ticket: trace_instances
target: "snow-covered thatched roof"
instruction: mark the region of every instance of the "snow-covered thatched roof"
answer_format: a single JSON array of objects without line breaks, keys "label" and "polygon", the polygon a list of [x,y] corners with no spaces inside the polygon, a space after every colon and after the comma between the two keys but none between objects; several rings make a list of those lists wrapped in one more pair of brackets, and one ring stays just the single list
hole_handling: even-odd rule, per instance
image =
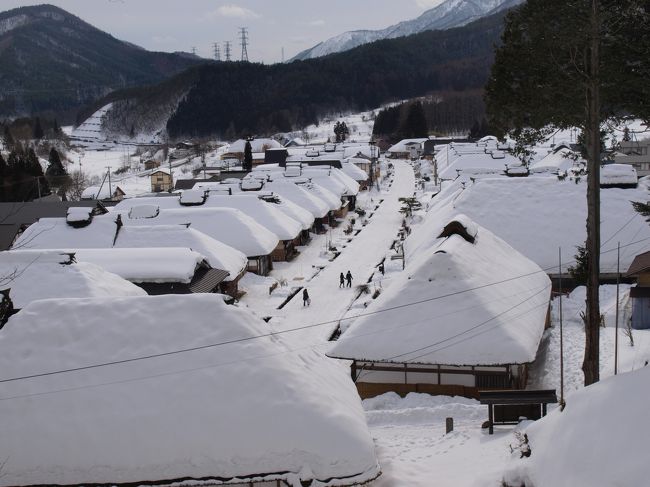
[{"label": "snow-covered thatched roof", "polygon": [[[297,237],[302,229],[301,224],[271,204],[263,201],[251,194],[244,194],[233,200],[228,194],[219,194],[218,188],[223,187],[227,189],[226,185],[218,184],[214,186],[217,191],[210,191],[204,203],[193,206],[187,206],[187,208],[229,208],[236,209],[248,216],[274,234],[281,240],[291,240]],[[114,207],[117,212],[129,211],[133,206],[138,206],[144,204],[158,204],[161,209],[175,209],[186,208],[177,197],[160,198],[154,197],[126,199]],[[199,201],[194,197],[191,201]]]},{"label": "snow-covered thatched roof", "polygon": [[[75,259],[79,262],[90,262],[131,282],[140,283],[191,283],[198,266],[205,261],[205,257],[199,253],[188,248],[161,247],[157,248],[122,248],[100,249],[81,249],[74,251]],[[237,269],[225,269],[221,270],[228,270],[231,274],[226,280],[232,280],[235,276],[231,275]]]},{"label": "snow-covered thatched roof", "polygon": [[183,481],[183,485],[197,485],[207,481],[228,484],[281,479],[291,486],[300,487],[302,481],[325,486],[355,485],[377,477],[379,470],[373,444],[356,390],[345,371],[313,350],[291,351],[280,337],[268,336],[268,327],[247,310],[225,304],[221,295],[201,294],[98,299],[82,299],[34,302],[9,320],[0,334],[0,380],[121,361],[130,362],[2,383],[0,387],[0,456],[4,460],[0,485],[164,484]]},{"label": "snow-covered thatched roof", "polygon": [[[353,163],[354,159],[349,159],[342,162],[342,166],[341,169],[344,173],[355,181],[360,182],[366,181],[368,179],[368,175],[365,171]],[[366,160],[362,160],[365,164],[369,162]]]},{"label": "snow-covered thatched roof", "polygon": [[190,224],[190,228],[197,230],[241,252],[247,256],[252,257],[270,254],[278,246],[279,240],[277,236],[252,218],[238,210],[230,208],[215,208],[200,206],[196,207],[175,207],[171,209],[160,209],[158,217],[146,219],[131,219],[124,213],[122,220],[126,226],[147,225],[181,225]]},{"label": "snow-covered thatched roof", "polygon": [[[584,245],[586,238],[586,184],[583,179],[577,184],[573,181],[558,181],[556,177],[477,179],[476,183],[463,188],[458,182],[447,182],[433,201],[429,211],[425,217],[427,226],[434,233],[440,231],[453,216],[459,212],[464,213],[481,226],[488,229],[551,274],[556,273],[558,268],[558,250],[562,248],[563,272],[572,265],[577,246]],[[647,202],[650,198],[650,191],[640,184],[636,189],[607,188],[601,190],[601,273],[614,273],[617,268],[617,242],[621,243],[620,269],[627,269],[635,255],[646,250],[650,236],[650,225],[632,208],[631,201]],[[430,244],[428,236],[415,232],[409,239],[406,246],[407,258],[416,256]]]},{"label": "snow-covered thatched roof", "polygon": [[287,181],[282,178],[278,178],[270,182],[265,183],[265,189],[272,191],[291,201],[308,211],[316,218],[321,218],[326,216],[330,208],[324,201],[303,187]]},{"label": "snow-covered thatched roof", "polygon": [[450,164],[440,172],[439,177],[443,179],[455,179],[461,173],[465,175],[498,174],[503,174],[506,168],[521,166],[520,160],[511,155],[502,153],[505,157],[494,157],[489,153],[480,153],[462,154],[455,156],[450,153]]},{"label": "snow-covered thatched roof", "polygon": [[239,210],[248,215],[260,224],[276,235],[282,240],[292,240],[298,237],[302,229],[302,224],[290,217],[272,203],[268,203],[262,200],[255,195],[249,194],[240,194],[232,196],[224,195],[211,195],[206,203],[211,207],[231,208]]},{"label": "snow-covered thatched roof", "polygon": [[600,173],[600,182],[601,186],[636,186],[638,181],[638,177],[636,169],[630,164],[607,164],[602,167]]},{"label": "snow-covered thatched roof", "polygon": [[584,166],[585,162],[579,155],[567,147],[561,146],[530,166],[531,172],[536,173],[550,172],[555,173],[561,172],[563,173],[576,166]]},{"label": "snow-covered thatched roof", "polygon": [[52,218],[42,219],[28,228],[17,241],[13,248],[24,249],[60,249],[117,248],[142,248],[175,247],[189,248],[203,255],[212,268],[229,271],[230,275],[226,280],[235,279],[247,265],[247,259],[244,253],[203,233],[194,227],[187,227],[188,221],[165,221],[166,225],[160,225],[164,220],[160,215],[154,218],[129,219],[127,215],[119,215],[124,225],[120,229],[116,222],[117,218],[115,213],[93,217],[92,223],[82,228],[75,228],[67,224],[64,218]]},{"label": "snow-covered thatched roof", "polygon": [[[264,153],[265,149],[283,148],[282,144],[277,141],[273,139],[267,138],[258,138],[250,141],[251,147],[253,153]],[[245,148],[246,141],[244,139],[240,139],[229,145],[228,152],[235,153],[243,153]]]},{"label": "snow-covered thatched roof", "polygon": [[91,263],[71,263],[71,256],[60,251],[15,250],[0,252],[0,289],[11,288],[10,296],[16,309],[23,308],[33,301],[41,299],[81,297],[117,297],[146,295],[144,291],[121,277]]},{"label": "snow-covered thatched roof", "polygon": [[[364,311],[364,316],[355,321],[328,353],[330,357],[385,362],[451,365],[495,365],[528,363],[534,361],[545,326],[551,290],[551,281],[539,267],[489,231],[461,216],[447,222],[446,228],[463,228],[464,232],[446,232],[444,237],[436,238],[436,230],[426,224],[418,230],[428,236],[429,245],[408,263],[406,272],[396,278],[389,288]],[[473,244],[466,235],[475,235]]]},{"label": "snow-covered thatched roof", "polygon": [[194,228],[181,225],[160,225],[138,226],[125,225],[119,233],[114,247],[123,249],[134,248],[144,248],[151,249],[159,247],[186,248],[201,254],[212,268],[229,271],[230,275],[224,280],[229,281],[237,278],[247,266],[248,262],[246,255],[240,251],[222,242],[217,240]]},{"label": "snow-covered thatched roof", "polygon": [[[641,367],[635,371],[616,375],[591,385],[571,395],[566,408],[562,411],[558,408],[542,419],[530,424],[525,431],[533,454],[527,459],[514,462],[510,465],[504,480],[510,485],[534,485],[540,487],[554,487],[559,485],[586,486],[639,486],[648,484],[648,469],[645,461],[647,440],[650,435],[650,423],[647,419],[650,400],[650,367]],[[589,447],[577,448],[573,446],[581,443]]]}]

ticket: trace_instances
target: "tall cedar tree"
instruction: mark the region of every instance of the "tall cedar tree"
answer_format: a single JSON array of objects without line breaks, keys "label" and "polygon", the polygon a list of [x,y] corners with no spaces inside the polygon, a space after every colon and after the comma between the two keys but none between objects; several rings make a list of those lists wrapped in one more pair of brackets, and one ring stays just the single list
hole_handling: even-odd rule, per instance
[{"label": "tall cedar tree", "polygon": [[600,245],[599,225],[600,217],[599,177],[601,158],[601,129],[607,121],[631,114],[646,119],[650,118],[650,62],[650,19],[648,2],[639,0],[529,0],[507,16],[501,46],[498,50],[486,90],[486,105],[490,126],[500,135],[509,134],[517,140],[519,147],[547,138],[555,128],[579,127],[585,135],[585,146],[588,163],[587,215],[587,294],[586,347],[583,368],[586,386],[599,380],[599,333],[600,317],[598,289],[599,285]]},{"label": "tall cedar tree", "polygon": [[39,117],[36,117],[35,119],[33,131],[33,138],[39,140],[43,138],[44,136],[44,132],[42,127],[41,122]]},{"label": "tall cedar tree", "polygon": [[413,103],[409,107],[402,129],[402,134],[403,138],[414,138],[427,137],[428,133],[428,125],[422,103],[418,101]]},{"label": "tall cedar tree", "polygon": [[253,161],[252,152],[252,148],[249,140],[246,140],[245,148],[244,149],[244,153],[243,170],[248,172],[252,171],[252,159]]}]

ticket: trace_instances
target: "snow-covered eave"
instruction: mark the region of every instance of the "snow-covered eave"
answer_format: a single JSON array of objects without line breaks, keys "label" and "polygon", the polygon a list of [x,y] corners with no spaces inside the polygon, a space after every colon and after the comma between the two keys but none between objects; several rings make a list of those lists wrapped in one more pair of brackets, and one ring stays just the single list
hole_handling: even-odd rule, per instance
[{"label": "snow-covered eave", "polygon": [[348,360],[352,360],[358,362],[380,363],[400,365],[419,365],[447,367],[504,367],[516,365],[530,365],[534,360],[534,358],[528,361],[517,361],[493,363],[481,363],[477,362],[473,363],[451,363],[416,361],[401,361],[382,359],[374,359],[345,356],[340,356],[328,353],[325,353],[326,356],[333,359]]},{"label": "snow-covered eave", "polygon": [[[285,481],[289,485],[301,485],[301,480],[314,482],[325,487],[350,487],[365,484],[378,478],[382,473],[377,463],[373,468],[363,472],[349,476],[335,477],[324,479],[301,479],[300,474],[295,472],[287,471],[272,473],[264,473],[245,475],[241,475],[234,477],[210,476],[198,478],[186,477],[150,481],[126,482],[111,482],[110,485],[117,487],[136,487],[144,485],[175,486],[181,486],[186,487],[212,485],[238,485],[279,481]],[[56,484],[60,487],[78,487],[97,484],[83,482],[83,484]],[[41,484],[23,486],[26,487],[43,487]]]}]

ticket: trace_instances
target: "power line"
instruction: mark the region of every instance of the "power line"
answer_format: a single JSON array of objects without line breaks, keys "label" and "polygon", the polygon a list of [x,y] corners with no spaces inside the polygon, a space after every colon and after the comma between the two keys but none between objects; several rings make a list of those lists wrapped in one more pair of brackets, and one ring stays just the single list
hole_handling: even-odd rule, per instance
[{"label": "power line", "polygon": [[[5,383],[55,375],[135,362],[207,349],[264,338],[310,329],[331,324],[339,323],[346,320],[350,320],[413,306],[442,299],[509,282],[553,269],[556,267],[550,267],[546,269],[542,269],[517,276],[437,296],[364,313],[360,313],[353,316],[325,321],[284,330],[246,337],[193,347],[132,358],[77,367],[5,379],[0,379],[0,383]],[[649,237],[620,246],[622,248],[637,244],[650,239]],[[618,249],[611,249],[600,253],[608,253]]]}]

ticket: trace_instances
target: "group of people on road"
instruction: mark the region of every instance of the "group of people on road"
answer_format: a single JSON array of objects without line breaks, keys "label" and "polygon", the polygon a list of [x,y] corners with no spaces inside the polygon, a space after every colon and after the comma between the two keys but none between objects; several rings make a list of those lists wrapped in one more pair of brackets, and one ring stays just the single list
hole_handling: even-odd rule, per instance
[{"label": "group of people on road", "polygon": [[346,281],[347,283],[347,287],[351,287],[352,283],[352,275],[349,269],[345,275],[341,272],[340,275],[340,281],[339,288],[346,287]]}]

